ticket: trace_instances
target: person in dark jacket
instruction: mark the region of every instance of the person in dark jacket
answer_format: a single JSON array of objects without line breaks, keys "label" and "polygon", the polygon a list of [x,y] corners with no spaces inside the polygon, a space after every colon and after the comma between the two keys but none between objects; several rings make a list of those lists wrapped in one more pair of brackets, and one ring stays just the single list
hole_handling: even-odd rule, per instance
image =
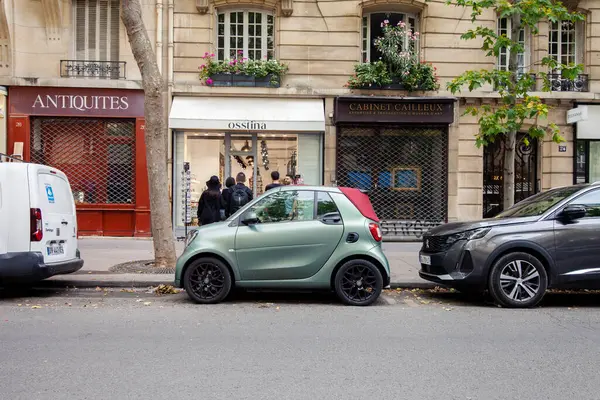
[{"label": "person in dark jacket", "polygon": [[228,207],[229,216],[233,214],[253,199],[253,194],[252,190],[248,188],[245,184],[246,180],[246,176],[243,172],[239,172],[236,177],[236,184],[230,188],[231,195]]},{"label": "person in dark jacket", "polygon": [[205,225],[221,221],[220,212],[222,202],[220,188],[221,190],[221,185],[218,176],[212,176],[209,181],[206,182],[207,188],[201,195],[198,206],[198,219],[201,225]]},{"label": "person in dark jacket", "polygon": [[229,205],[232,191],[232,187],[236,184],[234,177],[228,177],[225,182],[226,187],[222,192],[222,203],[221,207],[224,212],[224,217],[227,218],[230,216],[229,211]]}]

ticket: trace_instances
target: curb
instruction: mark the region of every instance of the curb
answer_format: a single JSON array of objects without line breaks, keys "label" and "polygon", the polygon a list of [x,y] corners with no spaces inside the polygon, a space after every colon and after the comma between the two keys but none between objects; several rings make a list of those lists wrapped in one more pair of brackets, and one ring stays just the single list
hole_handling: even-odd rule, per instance
[{"label": "curb", "polygon": [[[80,288],[94,288],[98,287],[117,288],[146,288],[152,286],[157,286],[162,284],[167,285],[173,285],[174,281],[172,280],[109,280],[104,281],[88,280],[80,280],[74,279],[70,280],[62,279],[60,280],[46,280],[38,282],[33,286],[37,288],[67,288],[71,287]],[[391,289],[432,289],[442,285],[424,281],[422,282],[408,281],[402,282],[392,282],[389,287]]]}]

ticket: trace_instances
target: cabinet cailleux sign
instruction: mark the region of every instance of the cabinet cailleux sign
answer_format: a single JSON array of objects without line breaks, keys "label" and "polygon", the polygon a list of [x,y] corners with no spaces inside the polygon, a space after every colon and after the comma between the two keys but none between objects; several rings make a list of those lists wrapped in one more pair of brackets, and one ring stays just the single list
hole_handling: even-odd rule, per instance
[{"label": "cabinet cailleux sign", "polygon": [[366,123],[418,123],[441,124],[452,124],[454,119],[454,98],[436,98],[430,97],[412,98],[357,97],[340,97],[335,100],[335,122]]},{"label": "cabinet cailleux sign", "polygon": [[29,87],[17,87],[9,89],[9,113],[16,114],[51,116],[81,116],[104,117],[144,117],[144,91],[138,90],[80,88]]}]

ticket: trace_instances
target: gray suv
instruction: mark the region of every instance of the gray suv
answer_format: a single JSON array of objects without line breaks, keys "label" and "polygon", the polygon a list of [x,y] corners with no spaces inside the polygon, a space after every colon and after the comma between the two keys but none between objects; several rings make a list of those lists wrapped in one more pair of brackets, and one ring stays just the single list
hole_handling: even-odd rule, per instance
[{"label": "gray suv", "polygon": [[419,274],[422,278],[461,290],[482,292],[487,290],[498,304],[507,307],[532,307],[540,302],[548,288],[578,288],[595,289],[600,286],[600,184],[596,183],[551,189],[528,198],[493,218],[479,221],[450,223],[432,229],[423,236],[423,244],[419,255],[421,267]]}]

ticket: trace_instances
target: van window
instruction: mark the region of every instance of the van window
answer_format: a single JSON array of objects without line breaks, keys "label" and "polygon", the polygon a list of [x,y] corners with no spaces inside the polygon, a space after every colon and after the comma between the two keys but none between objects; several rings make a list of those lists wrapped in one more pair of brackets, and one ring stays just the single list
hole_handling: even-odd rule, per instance
[{"label": "van window", "polygon": [[62,178],[56,175],[44,173],[40,173],[38,176],[39,193],[41,205],[43,205],[45,212],[59,214],[73,214],[73,199],[71,191],[67,182]]}]

